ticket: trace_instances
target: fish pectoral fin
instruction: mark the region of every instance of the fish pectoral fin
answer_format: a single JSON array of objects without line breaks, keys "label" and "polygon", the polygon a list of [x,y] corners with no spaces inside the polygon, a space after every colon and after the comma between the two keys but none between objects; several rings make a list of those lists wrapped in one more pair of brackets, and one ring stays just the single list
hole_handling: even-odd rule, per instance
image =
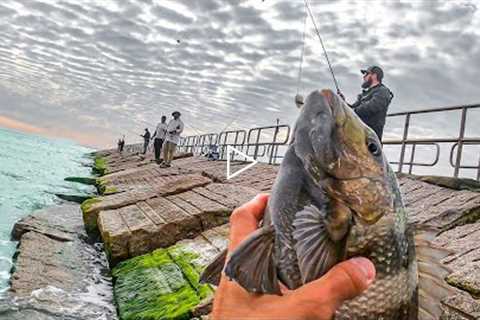
[{"label": "fish pectoral fin", "polygon": [[313,205],[308,205],[302,210],[297,212],[293,223],[294,227],[293,237],[296,241],[295,247],[300,270],[302,278],[304,284],[319,278],[327,272],[339,259],[339,248],[340,244],[331,240],[325,222],[325,214]]},{"label": "fish pectoral fin", "polygon": [[216,256],[214,260],[207,266],[203,272],[200,277],[200,283],[206,283],[218,286],[220,282],[221,274],[225,265],[227,254],[227,250],[224,250]]},{"label": "fish pectoral fin", "polygon": [[418,275],[418,319],[421,320],[439,319],[442,313],[441,304],[442,299],[455,293],[454,289],[446,283],[445,278],[451,271],[439,261],[451,254],[451,252],[443,248],[436,246],[431,242],[435,237],[438,230],[433,228],[423,227],[416,230],[414,235]]},{"label": "fish pectoral fin", "polygon": [[238,283],[249,292],[258,293],[274,294],[281,295],[274,254],[275,230],[273,226],[267,226],[256,230],[233,251],[225,267],[225,275]]}]

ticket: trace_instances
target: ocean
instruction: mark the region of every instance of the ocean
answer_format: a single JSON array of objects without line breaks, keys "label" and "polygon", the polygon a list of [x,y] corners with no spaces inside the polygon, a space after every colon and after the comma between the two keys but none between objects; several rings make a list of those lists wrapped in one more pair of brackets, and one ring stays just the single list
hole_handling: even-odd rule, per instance
[{"label": "ocean", "polygon": [[94,150],[63,140],[55,140],[1,128],[0,129],[0,292],[5,292],[8,288],[9,273],[12,266],[12,259],[17,243],[11,240],[11,230],[16,221],[35,210],[63,202],[53,193],[78,194],[90,194],[94,191],[94,187],[63,181],[66,176],[91,176],[91,168],[85,166],[93,161],[86,154]]}]

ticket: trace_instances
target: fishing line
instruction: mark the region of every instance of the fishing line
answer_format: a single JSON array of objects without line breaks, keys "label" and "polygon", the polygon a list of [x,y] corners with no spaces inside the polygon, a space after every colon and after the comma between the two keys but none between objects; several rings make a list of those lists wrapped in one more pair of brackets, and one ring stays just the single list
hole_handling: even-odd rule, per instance
[{"label": "fishing line", "polygon": [[330,61],[328,54],[325,47],[319,30],[316,23],[315,18],[311,10],[308,0],[304,0],[305,6],[311,19],[315,29],[317,35],[320,41],[329,69],[333,79],[334,84],[337,90],[337,93],[341,93],[340,92],[339,86],[337,81],[332,67]]},{"label": "fishing line", "polygon": [[221,132],[225,131],[231,124],[233,124],[234,121],[236,121],[240,114],[240,112],[238,115],[233,117],[231,121],[219,132]]}]

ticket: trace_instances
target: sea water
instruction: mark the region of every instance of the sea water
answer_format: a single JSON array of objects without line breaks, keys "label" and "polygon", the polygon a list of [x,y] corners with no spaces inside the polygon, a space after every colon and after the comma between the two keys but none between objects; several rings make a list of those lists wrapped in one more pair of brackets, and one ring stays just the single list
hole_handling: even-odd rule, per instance
[{"label": "sea water", "polygon": [[93,161],[87,157],[92,150],[69,141],[48,139],[43,137],[0,128],[0,292],[7,290],[10,270],[12,266],[12,259],[17,243],[11,240],[11,230],[16,221],[35,210],[61,202],[54,193],[77,194],[87,194],[92,192],[93,187],[64,181],[65,176],[91,176],[91,169],[86,165]]}]

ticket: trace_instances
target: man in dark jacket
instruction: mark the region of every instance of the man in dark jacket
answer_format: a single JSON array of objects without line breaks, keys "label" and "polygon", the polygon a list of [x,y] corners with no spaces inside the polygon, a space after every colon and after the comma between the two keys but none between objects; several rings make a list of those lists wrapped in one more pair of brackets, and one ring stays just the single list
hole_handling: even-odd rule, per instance
[{"label": "man in dark jacket", "polygon": [[149,128],[145,128],[145,134],[139,136],[143,137],[144,141],[143,150],[142,154],[146,154],[150,140],[151,135],[148,129]]},{"label": "man in dark jacket", "polygon": [[[356,102],[350,105],[363,122],[373,129],[381,141],[386,120],[388,107],[393,97],[393,93],[382,83],[383,77],[383,70],[377,66],[372,66],[365,70],[361,70],[363,76],[362,93],[358,97]],[[344,96],[340,93],[341,97],[345,100]]]}]

